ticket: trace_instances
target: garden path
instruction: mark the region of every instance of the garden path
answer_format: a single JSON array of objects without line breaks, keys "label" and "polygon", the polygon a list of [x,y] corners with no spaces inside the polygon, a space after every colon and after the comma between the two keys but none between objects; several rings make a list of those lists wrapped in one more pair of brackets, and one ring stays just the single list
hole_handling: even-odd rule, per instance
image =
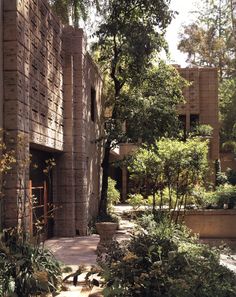
[{"label": "garden path", "polygon": [[[83,237],[63,238],[54,238],[46,241],[45,246],[52,251],[56,259],[68,266],[75,272],[80,265],[84,265],[86,270],[89,270],[91,266],[96,264],[96,251],[97,245],[99,241],[99,235],[95,234]],[[84,277],[86,273],[83,274],[78,277],[78,286],[73,286],[72,281],[72,277],[69,281],[67,287],[69,291],[63,291],[56,297],[85,297],[89,296],[94,297],[100,297],[99,292],[101,291],[98,287],[93,287],[91,291],[84,283]],[[120,205],[115,207],[115,211],[121,218],[119,226],[119,230],[117,231],[116,238],[119,241],[129,239],[131,230],[132,231],[135,224],[130,220],[124,219],[122,215],[127,212],[131,211],[132,207],[125,205]]]}]

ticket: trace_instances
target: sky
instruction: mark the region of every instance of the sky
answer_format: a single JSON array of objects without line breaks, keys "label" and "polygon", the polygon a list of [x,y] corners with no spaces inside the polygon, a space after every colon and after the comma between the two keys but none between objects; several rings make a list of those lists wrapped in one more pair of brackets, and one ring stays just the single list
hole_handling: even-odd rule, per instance
[{"label": "sky", "polygon": [[178,35],[181,30],[182,24],[187,24],[191,22],[192,17],[190,12],[195,9],[194,8],[194,4],[198,1],[194,0],[172,0],[171,3],[171,9],[172,9],[179,12],[179,13],[172,22],[169,26],[167,31],[166,38],[168,42],[171,55],[171,63],[178,64],[182,66],[187,66],[186,59],[186,55],[177,50],[178,40]]}]

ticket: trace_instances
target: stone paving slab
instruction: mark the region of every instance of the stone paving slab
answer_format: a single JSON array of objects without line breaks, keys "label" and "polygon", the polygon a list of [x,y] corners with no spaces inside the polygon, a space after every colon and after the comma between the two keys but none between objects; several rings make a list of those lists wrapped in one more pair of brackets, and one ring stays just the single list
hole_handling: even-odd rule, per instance
[{"label": "stone paving slab", "polygon": [[97,245],[99,241],[99,235],[93,235],[84,237],[62,238],[56,238],[45,241],[45,246],[52,251],[56,258],[67,265],[72,266],[77,268],[80,265],[90,266],[96,264],[96,251]]},{"label": "stone paving slab", "polygon": [[[74,273],[80,265],[84,265],[87,271],[92,265],[96,265],[96,251],[97,245],[99,241],[99,235],[92,235],[84,237],[62,238],[55,238],[45,241],[45,247],[51,250],[56,258],[58,260],[67,266],[71,268]],[[86,274],[85,272],[78,277],[78,285],[76,286],[73,285],[72,278],[67,281],[66,286],[69,291],[63,291],[56,297],[86,297],[93,293],[100,292],[101,289],[95,287],[91,289],[84,285],[84,278]],[[64,278],[67,274],[63,275]]]}]

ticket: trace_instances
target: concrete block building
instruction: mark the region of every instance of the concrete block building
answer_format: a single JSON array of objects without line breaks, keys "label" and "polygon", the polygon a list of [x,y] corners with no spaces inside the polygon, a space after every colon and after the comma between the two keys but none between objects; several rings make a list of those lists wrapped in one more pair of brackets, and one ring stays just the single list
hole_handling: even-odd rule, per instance
[{"label": "concrete block building", "polygon": [[[99,71],[86,50],[86,39],[82,30],[69,27],[64,27],[50,9],[46,0],[0,0],[1,33],[0,38],[0,124],[5,133],[5,141],[9,149],[14,149],[17,161],[10,173],[3,177],[3,185],[4,197],[1,203],[1,225],[6,228],[23,224],[33,233],[33,224],[39,220],[47,227],[47,235],[63,236],[86,235],[89,219],[97,213],[100,191],[100,168],[102,153],[102,143],[95,141],[102,136],[102,81]],[[56,166],[50,168],[51,160],[55,160]],[[53,214],[48,218],[48,213]]]}]

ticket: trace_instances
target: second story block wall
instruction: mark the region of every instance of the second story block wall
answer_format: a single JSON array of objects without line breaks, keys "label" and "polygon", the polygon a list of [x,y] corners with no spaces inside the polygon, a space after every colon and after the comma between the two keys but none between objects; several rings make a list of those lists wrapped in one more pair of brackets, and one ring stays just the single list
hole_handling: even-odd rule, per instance
[{"label": "second story block wall", "polygon": [[190,82],[191,85],[184,90],[183,94],[186,100],[186,104],[180,104],[178,112],[180,116],[182,116],[185,121],[185,126],[187,131],[191,131],[191,127],[196,121],[200,124],[205,124],[210,125],[213,129],[213,134],[210,140],[210,159],[214,161],[214,160],[219,159],[219,119],[218,112],[219,114],[218,105],[218,76],[216,68],[177,68],[181,76]]},{"label": "second story block wall", "polygon": [[[16,128],[29,134],[30,142],[59,150],[63,149],[63,96],[62,92],[63,82],[63,77],[62,68],[63,58],[61,37],[62,31],[62,27],[59,21],[51,12],[46,1],[26,0],[15,1],[9,0],[4,0],[4,71],[5,93],[5,113],[11,114],[13,109],[18,105],[18,116],[16,124],[9,115],[6,119],[6,128],[12,130]],[[14,100],[18,100],[18,104],[13,104]]]}]

